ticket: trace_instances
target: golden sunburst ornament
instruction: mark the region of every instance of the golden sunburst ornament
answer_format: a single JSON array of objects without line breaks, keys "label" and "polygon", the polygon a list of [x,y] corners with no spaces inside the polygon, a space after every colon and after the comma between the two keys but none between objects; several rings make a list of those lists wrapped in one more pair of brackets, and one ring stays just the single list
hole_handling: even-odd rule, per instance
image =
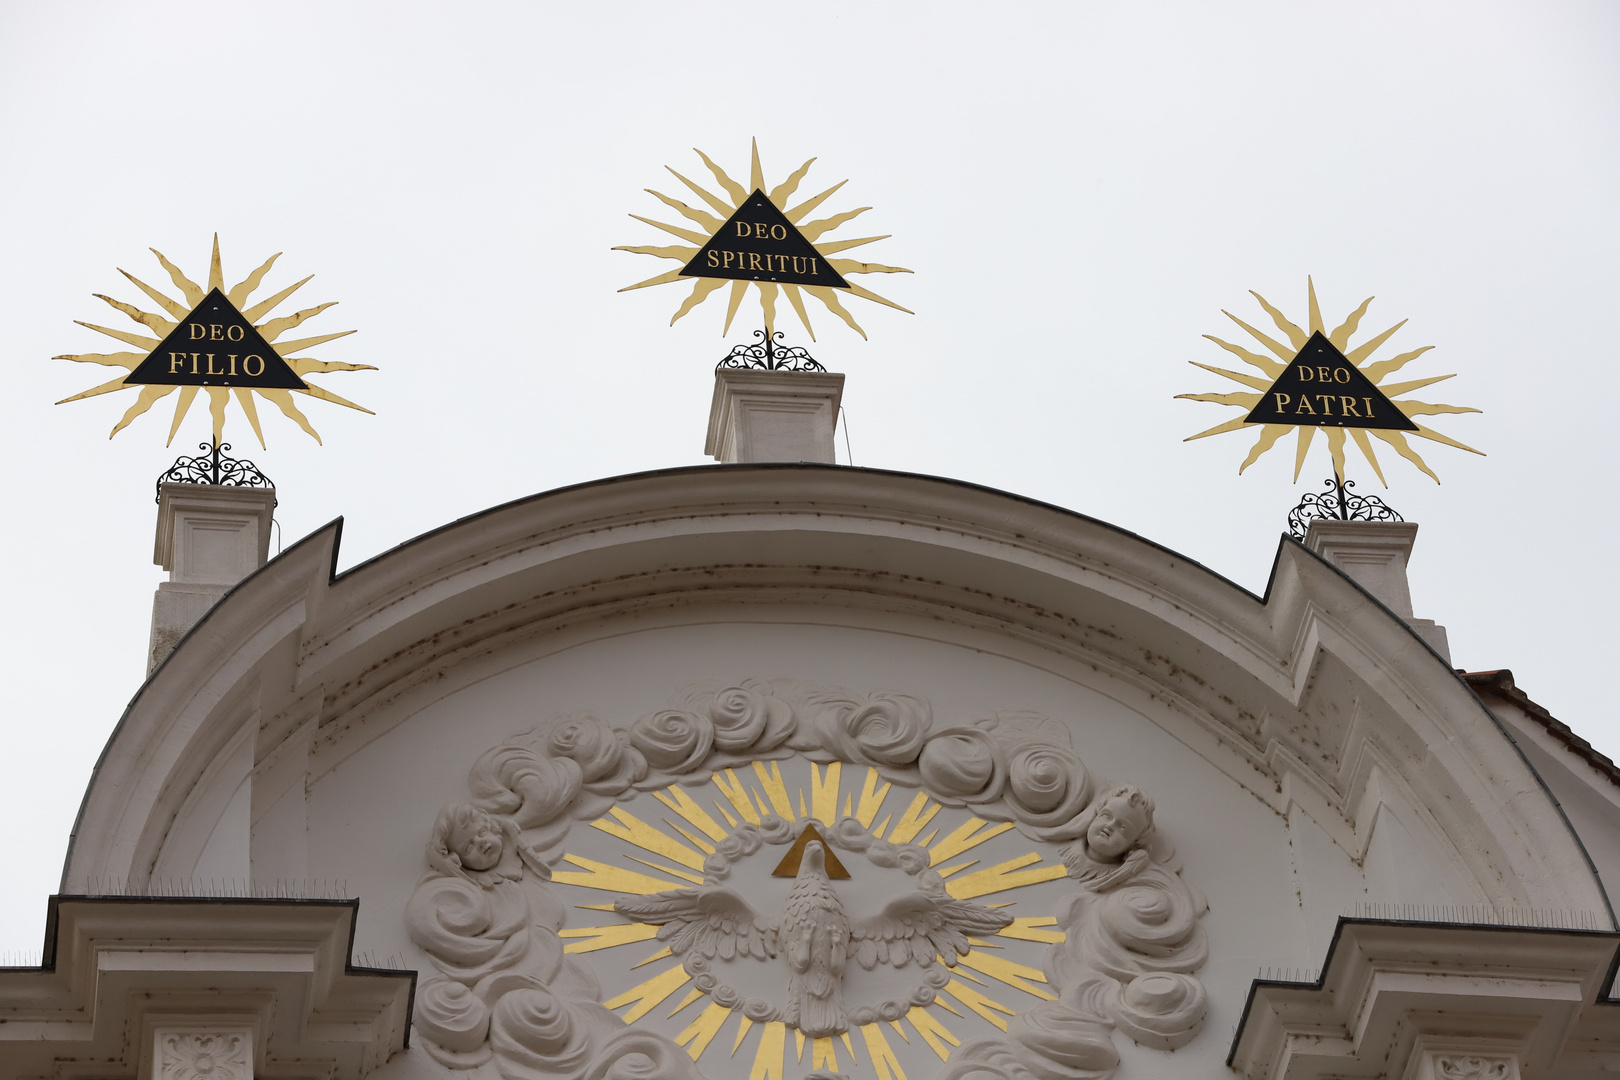
[{"label": "golden sunburst ornament", "polygon": [[1324,429],[1337,480],[1345,479],[1345,433],[1351,437],[1380,481],[1388,487],[1368,435],[1378,438],[1437,482],[1439,478],[1405,439],[1409,434],[1478,454],[1483,453],[1418,423],[1414,417],[1451,413],[1478,413],[1476,408],[1396,399],[1454,376],[1442,375],[1395,383],[1383,381],[1434,346],[1425,346],[1376,362],[1371,355],[1405,324],[1406,319],[1353,347],[1350,341],[1373,299],[1369,297],[1332,332],[1325,330],[1312,280],[1308,277],[1308,326],[1303,330],[1257,293],[1251,293],[1288,341],[1285,345],[1228,312],[1222,311],[1272,355],[1265,355],[1209,335],[1204,336],[1262,373],[1263,378],[1192,361],[1193,365],[1249,387],[1253,392],[1182,394],[1178,398],[1242,407],[1246,414],[1191,436],[1185,441],[1257,426],[1260,436],[1239,468],[1240,474],[1291,429],[1298,429],[1294,475],[1296,482],[1317,428]]},{"label": "golden sunburst ornament", "polygon": [[887,238],[888,234],[836,240],[822,238],[871,208],[862,207],[809,221],[805,220],[848,181],[843,181],[795,205],[791,200],[815,159],[809,159],[782,182],[767,190],[756,141],[753,145],[748,186],[737,183],[703,152],[695,150],[724,194],[716,195],[671,168],[670,172],[708,207],[699,209],[651,189],[647,191],[697,227],[691,228],[629,215],[687,242],[681,245],[621,246],[614,249],[679,261],[682,267],[626,287],[620,292],[692,279],[693,288],[671,319],[671,325],[727,283],[730,287],[723,334],[728,330],[750,285],[758,289],[767,335],[774,334],[778,294],[784,295],[813,341],[815,336],[805,305],[805,295],[814,298],[865,339],[866,333],[841,303],[841,292],[909,313],[908,309],[846,279],[849,274],[911,273],[905,268],[830,256]]},{"label": "golden sunburst ornament", "polygon": [[217,234],[205,286],[198,286],[161,253],[152,250],[183,299],[178,301],[120,269],[122,274],[166,313],[154,314],[100,294],[92,294],[158,336],[124,331],[80,321],[81,325],[140,350],[101,354],[70,354],[54,358],[124,368],[128,373],[59,402],[74,401],[137,386],[141,393],[110,432],[109,439],[168,394],[179,391],[168,439],[170,445],[199,391],[207,390],[215,446],[221,442],[226,411],[234,396],[261,444],[265,445],[254,394],[271,402],[319,443],[320,437],[291,397],[300,394],[366,412],[372,411],[306,381],[309,374],[376,369],[370,365],[322,361],[294,354],[355,332],[350,330],[285,341],[280,336],[337,303],[329,302],[272,319],[266,316],[312,278],[306,277],[250,306],[249,299],[281,254],[276,253],[229,290],[225,286]]},{"label": "golden sunburst ornament", "polygon": [[[567,954],[623,952],[625,959],[605,955],[598,968],[608,993],[603,1005],[629,1023],[661,1027],[696,1062],[745,1060],[750,1080],[780,1080],[794,1069],[834,1071],[875,1080],[906,1080],[907,1046],[924,1047],[942,1063],[966,1040],[1004,1031],[1023,1010],[1059,999],[1040,965],[1045,947],[1067,940],[1054,914],[1024,914],[1023,895],[1043,883],[1066,880],[1066,866],[1027,848],[1012,822],[992,822],[938,803],[922,791],[890,799],[891,786],[874,767],[846,778],[844,763],[757,761],[715,772],[707,786],[672,784],[590,823],[601,834],[566,850],[551,873],[553,882],[581,890],[579,909],[599,913],[594,924],[559,930]],[[675,955],[661,926],[614,916],[617,901],[662,896],[722,880],[767,908],[780,899],[791,876],[811,831],[798,832],[805,821],[815,830],[838,828],[844,837],[857,830],[878,846],[919,845],[951,898],[1009,910],[999,931],[978,939],[950,968],[935,964],[932,991],[910,1000],[918,966],[883,969],[849,992],[850,1024],[836,1034],[807,1035],[760,1000],[745,1002],[726,984],[741,972],[720,961],[700,966],[714,978],[693,975],[689,958]],[[843,858],[850,868],[829,876],[872,881],[868,902],[913,890],[910,870],[845,846]],[[779,998],[782,978],[761,974],[754,990]],[[778,969],[757,956],[752,963],[767,974]]]}]

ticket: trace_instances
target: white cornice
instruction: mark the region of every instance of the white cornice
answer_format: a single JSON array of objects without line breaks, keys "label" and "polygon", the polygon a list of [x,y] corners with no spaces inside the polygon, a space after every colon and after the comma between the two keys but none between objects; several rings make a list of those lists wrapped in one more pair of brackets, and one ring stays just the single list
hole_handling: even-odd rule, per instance
[{"label": "white cornice", "polygon": [[1566,1080],[1605,1074],[1620,1063],[1620,1008],[1600,998],[1613,977],[1620,933],[1340,920],[1321,978],[1314,984],[1255,981],[1228,1063],[1245,1080],[1323,1080],[1353,1077],[1445,1077],[1448,1059],[1484,1058],[1509,1064],[1502,1072],[1479,1074]]},{"label": "white cornice", "polygon": [[0,969],[0,1080],[92,1076],[100,1080],[144,1079],[155,1030],[252,1032],[253,1056],[259,1075],[278,1076],[292,1063],[336,1080],[358,1080],[404,1047],[415,972],[357,969],[349,965],[356,903],[352,901],[206,900],[53,897],[44,963],[39,969]]}]

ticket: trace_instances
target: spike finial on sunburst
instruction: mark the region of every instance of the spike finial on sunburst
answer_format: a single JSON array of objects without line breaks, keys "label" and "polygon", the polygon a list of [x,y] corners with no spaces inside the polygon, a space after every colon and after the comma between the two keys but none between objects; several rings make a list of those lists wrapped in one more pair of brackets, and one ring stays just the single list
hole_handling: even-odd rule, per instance
[{"label": "spike finial on sunburst", "polygon": [[1345,439],[1347,432],[1382,484],[1387,485],[1369,435],[1383,441],[1436,482],[1440,479],[1405,439],[1408,434],[1479,454],[1483,453],[1418,423],[1414,417],[1447,413],[1478,413],[1474,408],[1396,399],[1454,376],[1442,375],[1395,383],[1383,380],[1433,347],[1428,345],[1376,362],[1371,355],[1406,323],[1406,319],[1353,347],[1350,341],[1373,299],[1369,297],[1334,330],[1326,331],[1312,280],[1307,278],[1308,327],[1300,328],[1257,293],[1251,293],[1288,341],[1280,342],[1228,312],[1222,312],[1261,345],[1269,356],[1209,335],[1204,336],[1261,373],[1262,378],[1193,361],[1193,365],[1248,387],[1251,392],[1181,394],[1178,398],[1242,407],[1246,414],[1188,437],[1187,441],[1236,430],[1259,428],[1259,437],[1240,466],[1240,474],[1290,430],[1297,430],[1294,476],[1296,482],[1318,427],[1324,429],[1337,481],[1345,478]]},{"label": "spike finial on sunburst", "polygon": [[265,444],[254,395],[274,404],[319,443],[320,438],[291,395],[300,394],[370,413],[368,409],[306,381],[309,374],[376,369],[370,365],[320,361],[296,353],[355,332],[343,331],[283,342],[281,335],[337,303],[333,301],[270,319],[270,312],[310,280],[308,276],[254,304],[248,301],[281,254],[272,255],[237,284],[226,289],[217,233],[205,285],[198,285],[160,252],[152,251],[182,297],[179,301],[120,269],[120,273],[160,307],[163,314],[148,312],[98,293],[93,295],[157,336],[79,322],[83,326],[134,347],[134,351],[61,355],[54,358],[124,368],[128,373],[57,403],[61,404],[137,386],[141,393],[111,430],[110,438],[170,393],[179,393],[168,437],[170,445],[200,390],[207,390],[215,446],[221,442],[227,409],[233,400],[240,406],[262,448]]},{"label": "spike finial on sunburst", "polygon": [[615,247],[620,250],[678,261],[683,266],[619,290],[629,290],[692,279],[693,288],[671,319],[671,325],[729,282],[730,288],[723,332],[727,332],[750,285],[758,290],[768,340],[775,332],[778,296],[784,296],[812,340],[815,336],[804,299],[811,296],[864,338],[865,332],[841,302],[840,293],[866,299],[910,314],[910,310],[846,279],[849,274],[912,273],[905,268],[831,257],[835,254],[888,238],[888,234],[828,241],[824,236],[871,208],[863,207],[807,221],[812,212],[847,183],[842,181],[796,204],[791,200],[815,159],[807,160],[779,184],[767,189],[756,140],[753,144],[748,186],[736,182],[705,153],[695,150],[722,192],[717,195],[671,168],[669,172],[699,198],[706,207],[695,207],[648,188],[648,192],[697,227],[672,225],[634,214],[629,215],[686,242],[677,245]]}]

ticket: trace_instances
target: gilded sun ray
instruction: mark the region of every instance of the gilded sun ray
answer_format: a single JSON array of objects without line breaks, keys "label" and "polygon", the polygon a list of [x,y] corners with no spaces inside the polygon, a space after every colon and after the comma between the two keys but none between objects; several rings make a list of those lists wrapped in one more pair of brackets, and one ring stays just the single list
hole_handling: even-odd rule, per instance
[{"label": "gilded sun ray", "polygon": [[1246,390],[1214,393],[1181,394],[1179,398],[1242,408],[1246,413],[1188,437],[1187,441],[1238,430],[1257,430],[1257,439],[1238,469],[1241,474],[1291,430],[1296,431],[1294,477],[1297,481],[1318,429],[1322,428],[1337,480],[1344,481],[1346,466],[1346,434],[1382,484],[1388,485],[1369,435],[1382,441],[1437,483],[1439,478],[1406,439],[1410,435],[1478,454],[1484,453],[1419,423],[1416,418],[1439,414],[1478,413],[1479,409],[1413,400],[1405,395],[1454,376],[1448,374],[1393,383],[1385,380],[1433,347],[1423,346],[1376,362],[1372,357],[1405,323],[1405,319],[1353,346],[1352,341],[1372,301],[1370,297],[1331,331],[1325,328],[1313,281],[1307,277],[1307,325],[1297,325],[1258,293],[1251,293],[1285,340],[1281,341],[1228,312],[1222,312],[1260,346],[1261,352],[1208,334],[1204,337],[1261,374],[1255,375],[1197,362],[1192,365],[1238,383]]},{"label": "gilded sun ray", "polygon": [[237,403],[262,448],[266,445],[254,395],[271,403],[319,443],[321,437],[294,402],[295,393],[371,414],[370,410],[308,381],[309,375],[377,369],[370,365],[318,360],[299,353],[355,332],[341,331],[282,341],[280,336],[334,305],[328,302],[272,318],[269,314],[311,279],[306,277],[254,304],[249,300],[281,254],[271,256],[228,290],[216,234],[205,285],[196,284],[162,253],[152,250],[180,300],[120,269],[121,274],[162,310],[157,314],[100,294],[93,294],[142,329],[136,333],[83,321],[79,324],[133,348],[115,353],[64,354],[53,358],[123,368],[126,374],[64,399],[60,404],[129,388],[140,389],[135,401],[112,428],[109,439],[160,400],[179,390],[167,437],[170,445],[201,390],[206,390],[214,445],[220,445],[230,404]]},{"label": "gilded sun ray", "polygon": [[[592,838],[589,857],[570,849],[552,872],[554,883],[586,890],[583,900],[611,894],[615,903],[576,903],[577,910],[605,913],[606,920],[560,930],[565,954],[626,954],[629,964],[603,1003],[629,1023],[668,1020],[668,1034],[694,1060],[740,1058],[758,1080],[788,1077],[809,1067],[882,1080],[906,1080],[905,1047],[913,1043],[943,1060],[965,1040],[1007,1030],[1010,1020],[1032,1006],[1058,999],[1041,966],[1042,949],[1066,941],[1054,915],[1000,913],[1030,886],[1064,878],[1065,866],[1022,848],[1010,822],[992,822],[943,805],[921,791],[894,792],[876,768],[810,762],[785,770],[781,761],[753,761],[717,770],[703,787],[671,784],[640,805],[610,807],[606,816],[591,822],[594,833],[619,843],[605,848]],[[710,953],[716,960],[692,964],[691,921],[670,911],[691,904],[717,883],[743,890],[754,862],[761,872],[788,852],[832,869],[835,859],[823,846],[828,835],[867,838],[841,851],[857,876],[891,874],[884,887],[904,892],[907,872],[860,856],[869,847],[916,843],[927,852],[922,862],[942,874],[946,917],[978,920],[980,929],[936,958],[952,965],[934,984],[938,995],[926,1004],[891,1002],[883,1013],[854,1011],[835,1029],[816,1029],[801,1012],[781,1014],[727,990],[722,957],[765,968],[776,961],[770,935],[788,933],[775,923],[759,938],[744,933]],[[779,871],[745,888],[764,905],[765,881],[784,877]],[[805,880],[797,863],[787,877]]]},{"label": "gilded sun ray", "polygon": [[648,188],[648,192],[686,223],[676,224],[633,214],[629,216],[685,243],[619,246],[613,249],[675,261],[682,266],[625,287],[621,292],[657,285],[691,281],[692,287],[670,320],[672,325],[730,281],[722,334],[728,333],[750,285],[757,291],[767,335],[775,334],[779,295],[784,297],[812,341],[816,336],[804,298],[809,296],[865,339],[866,332],[841,302],[840,292],[910,314],[909,309],[847,279],[852,275],[912,273],[908,268],[830,256],[888,238],[887,234],[831,240],[827,235],[872,208],[862,207],[806,221],[823,202],[844,186],[844,180],[795,205],[793,198],[815,159],[811,157],[779,183],[767,190],[756,140],[752,149],[748,184],[737,182],[702,151],[695,151],[719,188],[718,194],[671,168],[669,172],[703,204],[699,207]]}]

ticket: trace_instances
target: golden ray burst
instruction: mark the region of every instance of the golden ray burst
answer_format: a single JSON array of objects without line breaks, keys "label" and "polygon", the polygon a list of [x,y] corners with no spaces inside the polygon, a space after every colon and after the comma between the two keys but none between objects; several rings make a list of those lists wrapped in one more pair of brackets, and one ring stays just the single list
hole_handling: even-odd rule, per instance
[{"label": "golden ray burst", "polygon": [[682,272],[754,193],[762,192],[807,242],[841,275],[913,272],[905,268],[830,256],[888,238],[891,234],[832,240],[822,238],[871,208],[861,207],[808,221],[804,220],[848,181],[842,181],[798,203],[790,202],[815,159],[809,159],[776,186],[767,189],[756,140],[753,144],[748,186],[736,182],[702,151],[694,149],[720,188],[721,194],[713,193],[670,167],[666,169],[708,207],[695,207],[651,189],[646,191],[698,228],[677,226],[634,214],[630,216],[682,240],[686,244],[621,246],[612,249],[679,261],[683,266],[623,288],[621,292],[681,281],[693,281],[693,288],[669,321],[672,325],[728,282],[730,286],[722,335],[726,334],[751,284],[758,290],[767,334],[775,334],[778,294],[784,295],[812,341],[816,339],[804,299],[808,294],[864,338],[866,333],[839,299],[840,291],[910,314],[910,310],[862,286],[850,283],[845,287],[699,277]]},{"label": "golden ray burst", "polygon": [[[1204,336],[1263,374],[1263,378],[1193,361],[1192,365],[1248,387],[1252,392],[1181,394],[1177,398],[1241,407],[1246,414],[1188,437],[1186,441],[1248,428],[1259,428],[1259,437],[1240,466],[1240,475],[1292,428],[1297,428],[1294,474],[1296,483],[1318,427],[1312,424],[1252,423],[1246,419],[1294,362],[1315,334],[1322,334],[1413,426],[1412,435],[1484,456],[1482,452],[1418,423],[1416,417],[1452,413],[1478,413],[1476,408],[1398,399],[1419,389],[1455,376],[1442,375],[1395,383],[1383,381],[1434,346],[1424,346],[1376,362],[1370,358],[1407,320],[1401,322],[1353,347],[1350,341],[1373,299],[1369,297],[1332,332],[1325,330],[1313,282],[1307,277],[1308,326],[1300,328],[1256,292],[1250,291],[1288,341],[1283,344],[1223,309],[1223,313],[1264,347],[1269,356],[1209,335]],[[1347,432],[1382,484],[1388,486],[1368,435],[1378,438],[1438,483],[1439,478],[1398,430],[1346,425],[1323,427],[1337,479],[1345,479],[1345,437]]]},{"label": "golden ray burst", "polygon": [[[567,852],[553,872],[553,882],[622,895],[643,895],[701,884],[704,860],[740,823],[759,824],[765,815],[812,819],[829,828],[841,816],[854,817],[876,836],[896,844],[917,842],[928,849],[930,864],[946,879],[946,892],[959,899],[996,895],[1066,876],[1066,868],[1031,851],[981,869],[975,859],[942,865],[1009,832],[1014,826],[971,817],[947,831],[940,825],[924,832],[943,807],[919,790],[895,813],[882,811],[892,786],[870,767],[858,788],[842,791],[844,764],[808,765],[809,781],[794,786],[783,774],[780,762],[757,762],[716,772],[707,791],[674,785],[651,794],[671,813],[652,823],[619,806],[590,825],[638,851],[625,857],[635,868]],[[687,1024],[674,1038],[696,1062],[706,1053],[735,1058],[757,1027],[749,1072],[751,1080],[781,1080],[790,1066],[851,1072],[865,1061],[879,1080],[908,1080],[885,1027],[909,1044],[915,1036],[942,1061],[964,1040],[953,1029],[975,1016],[1003,1032],[1022,1007],[1056,999],[1040,969],[999,955],[1002,939],[1052,945],[1066,940],[1053,916],[1023,916],[998,932],[994,941],[975,940],[932,1005],[913,1008],[898,1020],[861,1025],[836,1037],[808,1037],[779,1021],[755,1023],[737,1009],[711,1001],[687,1014]],[[632,968],[650,970],[644,980],[603,1002],[629,1023],[638,1022],[669,1001],[664,1018],[675,1018],[706,997],[669,950],[658,946],[656,925],[624,921],[561,929],[565,953],[576,954],[633,946],[648,951]],[[613,913],[613,904],[584,903],[579,909]],[[731,1039],[719,1039],[722,1029],[734,1022]]]},{"label": "golden ray burst", "polygon": [[[151,249],[183,299],[177,300],[119,268],[119,272],[165,312],[157,315],[98,293],[93,295],[157,336],[122,331],[76,320],[81,325],[141,350],[61,355],[54,358],[121,368],[129,373],[57,402],[61,404],[137,386],[141,393],[108,434],[110,439],[164,396],[179,391],[167,442],[171,444],[200,389],[207,391],[215,444],[221,442],[227,409],[233,400],[240,406],[262,447],[266,446],[254,396],[264,397],[320,444],[321,438],[291,397],[296,393],[368,413],[372,411],[307,381],[310,374],[377,369],[371,365],[321,361],[295,353],[356,332],[350,330],[285,341],[277,340],[281,335],[336,304],[334,300],[271,319],[270,313],[314,276],[308,276],[254,304],[248,301],[282,253],[272,255],[236,285],[226,288],[216,233],[206,285],[197,285],[157,249]],[[150,384],[130,381],[137,368],[217,289],[305,386],[301,389]]]}]

